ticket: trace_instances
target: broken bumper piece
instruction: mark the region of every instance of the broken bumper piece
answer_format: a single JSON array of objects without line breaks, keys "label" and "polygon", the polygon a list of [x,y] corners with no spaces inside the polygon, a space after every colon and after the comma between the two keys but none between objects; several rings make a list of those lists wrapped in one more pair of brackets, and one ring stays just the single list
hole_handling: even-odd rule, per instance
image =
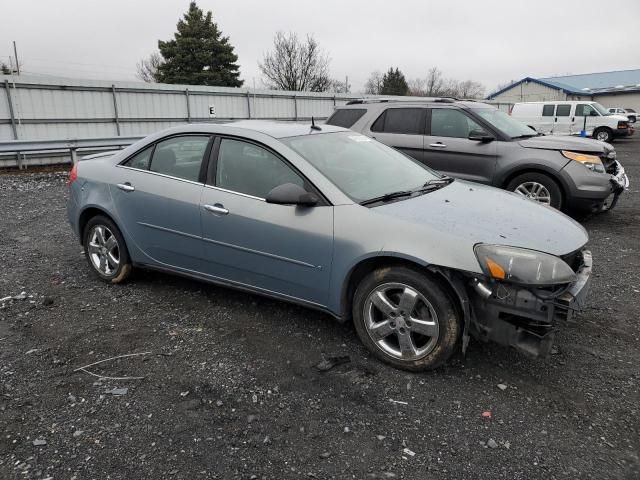
[{"label": "broken bumper piece", "polygon": [[592,265],[591,253],[586,249],[576,254],[576,263],[580,264],[576,271],[576,279],[572,284],[550,288],[532,288],[496,282],[485,286],[492,292],[489,296],[476,294],[470,296],[471,310],[470,334],[483,341],[492,341],[506,346],[510,346],[531,357],[545,357],[551,350],[555,334],[555,328],[559,323],[571,321],[574,313],[584,307],[589,288]]}]

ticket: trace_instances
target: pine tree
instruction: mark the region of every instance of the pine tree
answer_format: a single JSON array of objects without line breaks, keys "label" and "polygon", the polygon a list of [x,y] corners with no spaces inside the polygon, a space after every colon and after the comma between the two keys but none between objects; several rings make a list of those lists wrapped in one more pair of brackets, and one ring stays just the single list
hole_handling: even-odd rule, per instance
[{"label": "pine tree", "polygon": [[229,44],[229,37],[223,37],[216,23],[212,22],[212,12],[208,10],[206,17],[194,0],[183,18],[177,22],[177,30],[173,40],[158,42],[159,49],[164,61],[158,68],[158,81],[162,83],[240,87],[244,83],[239,78],[239,66],[235,63],[238,59],[233,46]]},{"label": "pine tree", "polygon": [[385,95],[397,95],[401,96],[408,95],[409,91],[409,87],[405,78],[401,71],[397,67],[396,69],[390,68],[388,72],[383,76],[382,83],[380,90],[380,94]]}]

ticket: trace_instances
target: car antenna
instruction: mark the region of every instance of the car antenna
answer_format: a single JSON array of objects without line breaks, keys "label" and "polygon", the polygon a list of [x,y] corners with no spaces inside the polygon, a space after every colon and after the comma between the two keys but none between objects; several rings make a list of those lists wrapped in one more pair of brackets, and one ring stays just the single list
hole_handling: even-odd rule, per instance
[{"label": "car antenna", "polygon": [[321,127],[315,125],[314,117],[312,115],[311,120],[311,122],[312,124],[310,128],[313,130],[316,130],[321,131]]}]

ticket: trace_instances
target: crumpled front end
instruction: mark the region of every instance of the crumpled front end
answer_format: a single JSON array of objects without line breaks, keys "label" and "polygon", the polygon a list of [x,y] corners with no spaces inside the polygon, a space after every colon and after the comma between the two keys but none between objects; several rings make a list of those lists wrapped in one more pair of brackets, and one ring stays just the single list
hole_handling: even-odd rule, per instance
[{"label": "crumpled front end", "polygon": [[554,339],[556,328],[561,324],[571,321],[574,313],[584,307],[589,288],[592,265],[591,253],[587,250],[581,250],[561,257],[575,272],[575,281],[569,284],[541,287],[531,287],[481,278],[470,279],[468,284],[469,302],[469,315],[468,334],[483,341],[492,341],[506,346],[510,346],[531,357],[544,357],[550,352]]}]

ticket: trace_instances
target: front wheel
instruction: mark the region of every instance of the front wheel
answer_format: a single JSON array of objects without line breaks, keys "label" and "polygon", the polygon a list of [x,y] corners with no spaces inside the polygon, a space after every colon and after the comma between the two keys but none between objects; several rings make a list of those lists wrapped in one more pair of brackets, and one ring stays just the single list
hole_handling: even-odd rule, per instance
[{"label": "front wheel", "polygon": [[610,129],[605,127],[600,127],[602,128],[597,128],[593,133],[593,138],[597,140],[609,143],[613,140],[613,133]]},{"label": "front wheel", "polygon": [[88,262],[94,273],[103,280],[112,283],[120,283],[127,279],[132,269],[131,263],[124,239],[116,225],[108,217],[97,215],[89,220],[84,230],[83,244]]},{"label": "front wheel", "polygon": [[547,175],[542,173],[534,172],[530,172],[519,175],[510,181],[506,188],[508,190],[523,196],[531,200],[559,209],[562,207],[562,193],[556,181]]},{"label": "front wheel", "polygon": [[353,315],[355,327],[359,337],[365,346],[378,358],[398,368],[413,371],[434,369],[445,363],[453,353],[461,333],[461,319],[446,291],[432,278],[413,269],[405,267],[389,267],[376,270],[364,278],[356,290],[353,305]]}]

